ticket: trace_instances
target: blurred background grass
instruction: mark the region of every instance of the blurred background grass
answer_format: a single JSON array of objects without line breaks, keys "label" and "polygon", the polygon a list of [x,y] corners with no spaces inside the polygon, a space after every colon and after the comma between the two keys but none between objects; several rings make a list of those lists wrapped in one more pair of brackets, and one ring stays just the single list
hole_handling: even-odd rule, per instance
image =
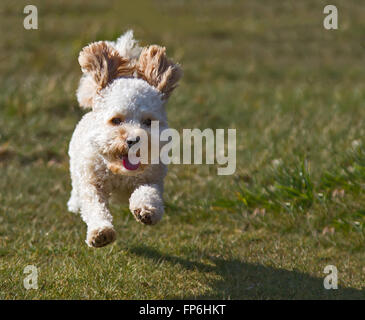
[{"label": "blurred background grass", "polygon": [[[364,240],[365,198],[364,104],[365,98],[364,7],[358,0],[331,1],[339,9],[339,29],[330,31],[323,29],[325,1],[236,1],[230,0],[176,1],[31,1],[38,8],[39,30],[23,29],[23,9],[27,2],[2,0],[0,7],[0,299],[95,298],[229,298],[233,299],[364,298],[365,264]],[[237,170],[234,176],[217,176],[215,166],[170,166],[166,184],[166,214],[160,225],[150,228],[137,224],[125,207],[112,207],[118,239],[112,246],[97,250],[88,249],[84,243],[86,228],[79,217],[67,212],[66,205],[70,189],[67,150],[71,134],[82,113],[77,104],[75,92],[81,74],[77,61],[79,50],[91,41],[112,40],[131,27],[142,45],[153,43],[165,45],[170,56],[182,64],[185,75],[168,106],[170,126],[176,128],[237,128]],[[23,288],[24,266],[34,263],[39,269],[39,289],[27,291]],[[340,289],[331,291],[323,289],[324,267],[329,264],[338,267]]]}]

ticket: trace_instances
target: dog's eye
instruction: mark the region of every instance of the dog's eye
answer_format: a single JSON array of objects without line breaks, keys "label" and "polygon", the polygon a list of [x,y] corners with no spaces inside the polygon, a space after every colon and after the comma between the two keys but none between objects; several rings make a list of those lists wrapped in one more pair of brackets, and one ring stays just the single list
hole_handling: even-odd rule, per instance
[{"label": "dog's eye", "polygon": [[143,121],[143,124],[147,126],[151,126],[151,119],[147,119]]},{"label": "dog's eye", "polygon": [[123,122],[121,118],[119,117],[115,117],[110,120],[113,125],[119,125]]}]

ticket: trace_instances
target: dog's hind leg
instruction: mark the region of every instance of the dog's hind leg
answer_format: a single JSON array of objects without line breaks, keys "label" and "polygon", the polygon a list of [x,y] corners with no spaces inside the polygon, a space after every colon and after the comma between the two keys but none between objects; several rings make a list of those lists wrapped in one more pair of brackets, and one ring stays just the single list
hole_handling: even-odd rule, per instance
[{"label": "dog's hind leg", "polygon": [[112,224],[112,216],[109,211],[108,206],[108,194],[96,186],[89,183],[79,190],[79,197],[81,205],[81,213],[82,219],[87,223],[87,236],[86,243],[91,247],[102,247],[114,241],[116,236],[114,228]]},{"label": "dog's hind leg", "polygon": [[74,213],[78,213],[81,207],[80,201],[79,198],[78,192],[75,186],[73,186],[71,193],[71,195],[69,200],[67,204],[68,208],[69,211]]}]

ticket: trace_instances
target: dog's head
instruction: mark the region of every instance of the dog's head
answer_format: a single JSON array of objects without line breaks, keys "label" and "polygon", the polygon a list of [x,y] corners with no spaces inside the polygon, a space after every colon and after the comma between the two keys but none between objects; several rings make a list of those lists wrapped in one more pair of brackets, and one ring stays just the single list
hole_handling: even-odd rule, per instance
[{"label": "dog's head", "polygon": [[109,169],[115,174],[134,175],[143,171],[148,165],[133,161],[128,156],[129,151],[137,143],[141,145],[148,140],[149,151],[151,147],[151,122],[158,121],[160,132],[168,127],[165,109],[166,102],[171,93],[175,88],[182,74],[181,68],[166,57],[165,48],[156,45],[152,45],[141,49],[135,46],[135,42],[131,37],[125,40],[114,43],[106,42],[95,42],[84,48],[79,54],[79,62],[84,75],[81,79],[77,94],[80,106],[86,108],[92,108],[95,121],[94,127],[97,134],[93,135],[95,144],[106,162]]}]

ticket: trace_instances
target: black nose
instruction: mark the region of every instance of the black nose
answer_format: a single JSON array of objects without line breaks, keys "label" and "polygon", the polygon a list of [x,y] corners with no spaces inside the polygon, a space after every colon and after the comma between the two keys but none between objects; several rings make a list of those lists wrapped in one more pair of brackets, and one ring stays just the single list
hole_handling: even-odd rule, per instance
[{"label": "black nose", "polygon": [[128,145],[128,147],[130,147],[136,143],[138,143],[140,141],[140,137],[138,136],[134,138],[128,138],[126,141]]}]

